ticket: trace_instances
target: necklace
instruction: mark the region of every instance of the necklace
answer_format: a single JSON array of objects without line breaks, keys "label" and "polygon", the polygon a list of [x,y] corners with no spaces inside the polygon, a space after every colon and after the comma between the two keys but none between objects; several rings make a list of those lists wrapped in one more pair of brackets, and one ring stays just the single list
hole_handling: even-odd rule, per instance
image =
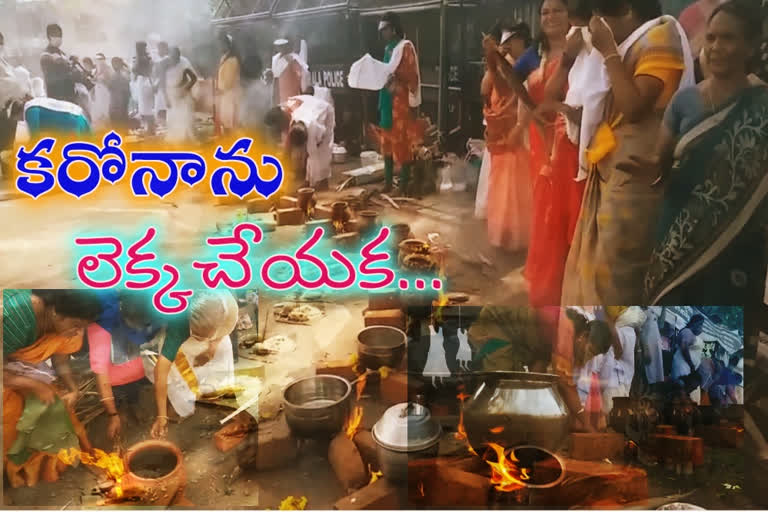
[{"label": "necklace", "polygon": [[709,87],[707,87],[704,92],[707,100],[709,103],[709,107],[712,113],[715,113],[716,109],[716,107],[714,101],[713,102],[711,91]]}]

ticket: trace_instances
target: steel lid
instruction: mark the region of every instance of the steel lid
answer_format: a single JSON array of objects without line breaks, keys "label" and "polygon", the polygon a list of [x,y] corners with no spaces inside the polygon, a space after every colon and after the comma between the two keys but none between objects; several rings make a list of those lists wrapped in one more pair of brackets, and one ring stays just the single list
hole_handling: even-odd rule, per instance
[{"label": "steel lid", "polygon": [[405,452],[420,451],[431,447],[439,442],[442,430],[438,422],[432,418],[430,411],[424,406],[414,403],[402,403],[391,407],[387,410],[373,427],[372,434],[375,441],[383,447],[394,451]]}]

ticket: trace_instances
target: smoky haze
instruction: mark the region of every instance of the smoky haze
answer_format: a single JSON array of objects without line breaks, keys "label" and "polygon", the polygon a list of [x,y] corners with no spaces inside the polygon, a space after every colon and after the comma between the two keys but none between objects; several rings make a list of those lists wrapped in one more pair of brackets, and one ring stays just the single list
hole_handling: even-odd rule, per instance
[{"label": "smoky haze", "polygon": [[172,46],[180,46],[184,55],[205,75],[209,75],[215,70],[220,52],[216,39],[216,30],[211,26],[212,9],[210,0],[5,0],[0,3],[0,30],[5,36],[8,57],[31,70],[35,74],[39,73],[39,53],[46,46],[45,28],[48,23],[60,23],[64,33],[62,49],[69,54],[84,57],[104,53],[107,57],[120,56],[129,63],[135,53],[135,41],[147,41],[151,48],[160,40],[167,41]]}]

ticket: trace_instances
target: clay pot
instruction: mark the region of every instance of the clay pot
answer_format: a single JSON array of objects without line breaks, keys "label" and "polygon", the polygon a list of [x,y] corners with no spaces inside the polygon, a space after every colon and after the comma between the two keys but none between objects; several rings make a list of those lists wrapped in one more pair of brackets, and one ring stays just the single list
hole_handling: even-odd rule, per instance
[{"label": "clay pot", "polygon": [[406,257],[414,254],[429,255],[430,253],[429,245],[424,241],[416,239],[405,239],[398,246],[399,250],[398,259],[398,263],[402,265]]},{"label": "clay pot", "polygon": [[[126,473],[118,484],[122,490],[122,497],[126,499],[137,498],[142,506],[165,507],[183,500],[183,494],[187,481],[181,452],[177,446],[167,441],[147,440],[132,446],[124,456],[124,462]],[[119,500],[120,496],[115,495]]]},{"label": "clay pot", "polygon": [[628,397],[613,397],[613,407],[608,416],[608,424],[616,433],[625,433],[627,428],[633,419],[633,415],[631,399]]},{"label": "clay pot", "polygon": [[379,225],[378,218],[378,212],[371,210],[364,210],[359,213],[359,230],[362,234],[367,235],[372,233],[377,230]]},{"label": "clay pot", "polygon": [[334,223],[339,222],[343,224],[348,222],[351,218],[351,212],[348,203],[344,201],[338,201],[331,204],[332,212],[332,219]]},{"label": "clay pot", "polygon": [[298,189],[297,194],[298,203],[297,206],[306,214],[311,206],[313,197],[315,193],[315,189],[308,187]]},{"label": "clay pot", "polygon": [[390,239],[394,247],[399,247],[400,243],[410,238],[413,238],[409,224],[400,223],[392,226],[391,231]]}]

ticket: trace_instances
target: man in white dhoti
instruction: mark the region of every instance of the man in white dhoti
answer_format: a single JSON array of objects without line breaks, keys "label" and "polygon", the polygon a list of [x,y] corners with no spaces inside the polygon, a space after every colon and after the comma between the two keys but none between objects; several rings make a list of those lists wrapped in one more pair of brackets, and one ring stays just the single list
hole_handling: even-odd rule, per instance
[{"label": "man in white dhoti", "polygon": [[[265,122],[270,128],[282,130],[283,141],[296,167],[297,176],[305,176],[305,185],[319,189],[326,187],[331,171],[335,124],[335,115],[333,106],[320,98],[308,95],[301,95],[290,98],[287,102],[269,112]],[[279,109],[282,115],[276,115]]]},{"label": "man in white dhoti", "polygon": [[169,65],[165,76],[169,101],[169,106],[167,116],[167,127],[166,140],[170,142],[183,142],[195,139],[194,124],[195,120],[194,113],[194,99],[191,92],[198,78],[188,59],[182,56],[178,47],[173,47],[169,59]]}]

